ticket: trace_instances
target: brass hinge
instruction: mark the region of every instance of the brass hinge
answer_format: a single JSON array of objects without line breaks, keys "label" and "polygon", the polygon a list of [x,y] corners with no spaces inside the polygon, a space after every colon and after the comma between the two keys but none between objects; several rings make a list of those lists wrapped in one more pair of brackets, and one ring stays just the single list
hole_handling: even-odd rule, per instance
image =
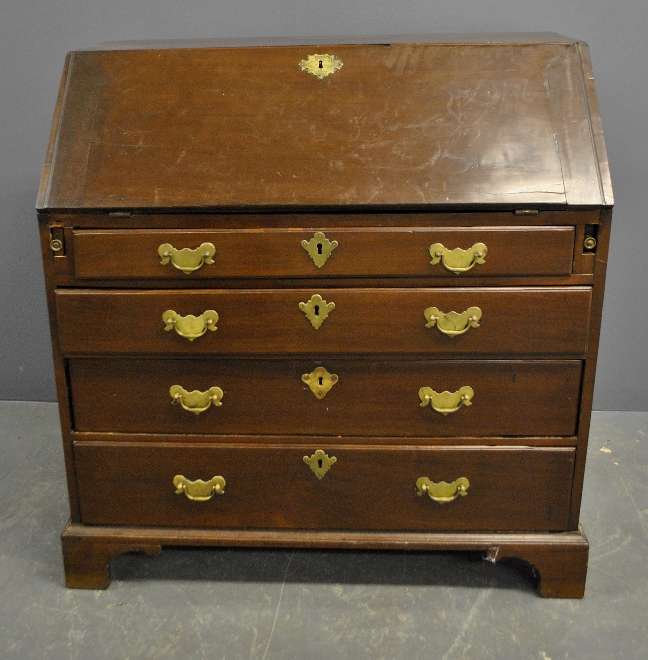
[{"label": "brass hinge", "polygon": [[65,252],[64,229],[61,227],[50,227],[50,248],[56,257],[65,257]]}]

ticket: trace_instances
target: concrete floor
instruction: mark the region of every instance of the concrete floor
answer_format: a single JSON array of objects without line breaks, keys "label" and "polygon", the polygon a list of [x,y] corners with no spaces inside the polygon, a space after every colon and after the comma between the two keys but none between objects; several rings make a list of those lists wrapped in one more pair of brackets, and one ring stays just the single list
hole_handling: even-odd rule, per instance
[{"label": "concrete floor", "polygon": [[112,563],[113,583],[108,591],[65,590],[59,536],[68,516],[56,404],[0,402],[0,659],[47,660],[225,659],[278,660],[300,659],[515,660],[603,659],[646,660],[648,649],[648,413],[594,413],[581,520],[592,546],[585,600],[544,600],[537,595],[529,573],[512,566],[492,565],[473,555],[375,552],[168,549],[155,559],[132,554],[120,557]]}]

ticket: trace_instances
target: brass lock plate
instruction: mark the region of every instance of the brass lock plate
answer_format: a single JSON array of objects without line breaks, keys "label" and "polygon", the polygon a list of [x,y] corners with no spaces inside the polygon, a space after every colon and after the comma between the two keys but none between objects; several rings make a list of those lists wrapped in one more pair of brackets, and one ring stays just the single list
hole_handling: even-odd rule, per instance
[{"label": "brass lock plate", "polygon": [[332,302],[328,303],[318,294],[314,294],[307,303],[301,302],[299,304],[299,308],[305,315],[313,327],[317,330],[335,307],[335,303]]},{"label": "brass lock plate", "polygon": [[317,449],[312,456],[304,456],[303,460],[310,468],[317,478],[321,480],[331,467],[337,460],[335,456],[329,457],[322,449]]},{"label": "brass lock plate", "polygon": [[307,384],[315,396],[319,399],[323,399],[329,391],[338,380],[338,376],[335,374],[330,374],[324,367],[318,367],[309,374],[303,374],[301,378],[303,382]]},{"label": "brass lock plate", "polygon": [[331,255],[332,251],[339,245],[336,240],[330,241],[323,232],[315,232],[312,238],[307,241],[302,239],[301,245],[309,255],[317,268],[321,268],[326,262]]},{"label": "brass lock plate", "polygon": [[301,70],[315,76],[320,80],[342,68],[343,64],[336,56],[327,54],[314,54],[299,62],[299,66]]}]

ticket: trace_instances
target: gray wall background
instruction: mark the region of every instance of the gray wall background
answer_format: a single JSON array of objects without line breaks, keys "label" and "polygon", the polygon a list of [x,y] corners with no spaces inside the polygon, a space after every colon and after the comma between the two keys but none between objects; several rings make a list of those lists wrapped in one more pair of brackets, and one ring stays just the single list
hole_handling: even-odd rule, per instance
[{"label": "gray wall background", "polygon": [[34,205],[65,53],[74,49],[109,40],[211,37],[356,35],[454,32],[555,31],[590,43],[616,201],[594,409],[648,411],[648,273],[647,269],[648,227],[645,216],[648,208],[648,47],[644,32],[648,23],[647,0],[397,0],[186,0],[0,0],[0,399],[50,401],[56,399],[41,261],[39,252]]}]

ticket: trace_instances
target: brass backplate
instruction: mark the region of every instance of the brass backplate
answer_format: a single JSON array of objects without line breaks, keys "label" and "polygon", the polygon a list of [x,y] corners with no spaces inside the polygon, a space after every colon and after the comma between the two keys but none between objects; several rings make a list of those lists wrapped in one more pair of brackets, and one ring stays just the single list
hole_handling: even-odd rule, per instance
[{"label": "brass backplate", "polygon": [[424,312],[424,316],[427,321],[426,327],[429,328],[436,326],[440,332],[451,338],[465,333],[471,328],[478,328],[482,313],[480,307],[470,307],[462,313],[452,311],[445,313],[435,307],[429,307]]},{"label": "brass backplate", "polygon": [[446,269],[458,275],[470,270],[476,265],[485,263],[485,259],[488,249],[486,245],[482,243],[475,243],[472,247],[465,250],[460,248],[449,249],[440,243],[435,243],[430,246],[429,253],[432,258],[430,264],[435,265],[441,262]]},{"label": "brass backplate", "polygon": [[217,329],[218,315],[216,311],[207,309],[204,313],[197,317],[193,315],[182,316],[173,310],[166,310],[162,316],[162,319],[165,324],[165,331],[175,330],[178,335],[191,341],[205,334],[207,330],[214,331]]},{"label": "brass backplate", "polygon": [[221,476],[216,476],[208,481],[200,480],[191,481],[182,475],[176,475],[173,480],[173,485],[176,487],[175,494],[185,494],[188,499],[196,501],[207,501],[215,495],[223,495],[225,492],[226,480]]},{"label": "brass backplate", "polygon": [[302,70],[315,76],[320,80],[342,68],[343,64],[337,57],[327,54],[314,54],[299,62],[299,66]]},{"label": "brass backplate", "polygon": [[335,456],[329,457],[322,449],[317,449],[312,456],[304,456],[303,460],[311,469],[317,478],[321,480],[331,467],[337,460]]},{"label": "brass backplate", "polygon": [[467,491],[470,486],[469,480],[465,477],[461,477],[451,483],[443,481],[437,483],[433,482],[426,477],[422,477],[416,480],[417,495],[420,496],[426,493],[433,500],[441,504],[453,501],[460,496],[464,497],[468,495]]},{"label": "brass backplate", "polygon": [[454,392],[445,391],[441,392],[437,392],[429,387],[422,387],[418,393],[421,400],[420,407],[425,407],[429,404],[436,411],[446,416],[457,411],[463,406],[472,406],[471,401],[474,395],[473,389],[469,386],[464,386]]},{"label": "brass backplate", "polygon": [[319,399],[324,398],[328,392],[338,380],[338,376],[335,374],[330,374],[324,367],[318,367],[309,374],[303,374],[301,378],[303,382],[307,384],[315,396]]},{"label": "brass backplate", "polygon": [[314,294],[307,303],[301,302],[299,304],[299,308],[305,315],[316,330],[320,327],[329,314],[335,307],[335,302],[328,303],[318,294]]},{"label": "brass backplate", "polygon": [[171,404],[180,404],[183,409],[197,415],[209,409],[211,405],[218,406],[222,405],[221,400],[224,394],[222,388],[215,386],[210,388],[204,392],[196,390],[190,392],[186,390],[181,386],[176,384],[170,387]]},{"label": "brass backplate", "polygon": [[208,242],[203,242],[198,248],[192,249],[188,248],[176,249],[171,244],[165,243],[160,245],[158,249],[158,253],[161,258],[160,265],[170,264],[175,268],[186,274],[189,274],[199,269],[205,264],[213,264],[214,260],[215,248],[213,244]]}]

